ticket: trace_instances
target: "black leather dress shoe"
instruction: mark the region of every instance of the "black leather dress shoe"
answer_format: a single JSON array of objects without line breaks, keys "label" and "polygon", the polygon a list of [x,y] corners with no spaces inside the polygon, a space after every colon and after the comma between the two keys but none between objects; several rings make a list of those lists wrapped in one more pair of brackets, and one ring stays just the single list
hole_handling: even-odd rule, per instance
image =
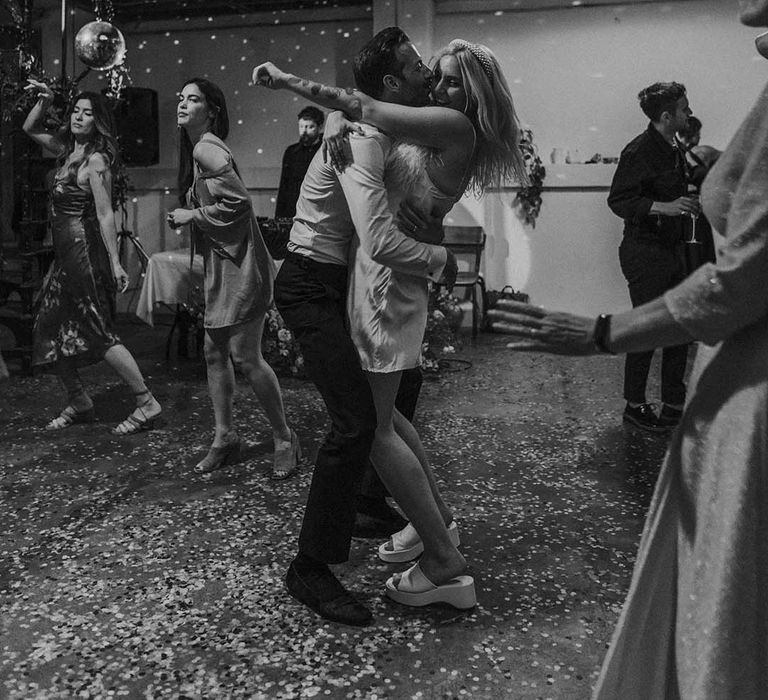
[{"label": "black leather dress shoe", "polygon": [[373,618],[369,609],[355,599],[342,585],[328,568],[315,568],[299,572],[292,561],[286,576],[286,587],[291,595],[323,618],[339,623],[356,626],[365,626],[371,623]]},{"label": "black leather dress shoe", "polygon": [[647,432],[660,433],[668,432],[669,427],[661,424],[652,407],[651,404],[644,403],[634,407],[627,404],[622,417],[624,423],[629,423]]}]

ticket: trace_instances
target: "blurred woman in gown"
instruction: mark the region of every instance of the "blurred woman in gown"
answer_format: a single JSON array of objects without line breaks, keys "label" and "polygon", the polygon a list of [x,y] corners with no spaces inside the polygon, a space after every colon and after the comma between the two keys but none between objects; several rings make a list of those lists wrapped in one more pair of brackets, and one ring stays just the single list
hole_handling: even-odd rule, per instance
[{"label": "blurred woman in gown", "polygon": [[[648,514],[629,591],[594,696],[598,700],[760,700],[768,693],[768,610],[764,598],[768,577],[768,296],[765,282],[768,266],[768,86],[705,180],[702,192],[703,209],[715,230],[723,234],[716,265],[708,262],[660,299],[612,317],[586,318],[502,301],[505,310],[494,312],[496,328],[519,336],[512,348],[570,354],[635,351],[699,340],[685,412],[672,438]],[[768,26],[768,0],[741,0],[741,21],[752,26]]]}]

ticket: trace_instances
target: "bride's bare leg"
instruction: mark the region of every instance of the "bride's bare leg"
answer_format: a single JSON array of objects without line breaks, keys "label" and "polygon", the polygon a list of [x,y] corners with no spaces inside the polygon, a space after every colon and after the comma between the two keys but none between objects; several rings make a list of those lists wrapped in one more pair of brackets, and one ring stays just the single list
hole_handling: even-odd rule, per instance
[{"label": "bride's bare leg", "polygon": [[395,399],[400,379],[399,373],[367,373],[376,406],[378,423],[375,438],[371,452],[371,460],[383,481],[398,504],[402,508],[422,539],[424,551],[419,563],[426,577],[437,585],[444,583],[466,570],[466,561],[450,540],[443,516],[434,497],[431,484],[419,459],[395,428],[393,416]]},{"label": "bride's bare leg", "polygon": [[429,484],[434,499],[446,525],[450,524],[454,518],[451,510],[444,501],[438,487],[426,453],[417,431],[411,423],[395,408],[393,412],[393,420],[396,432],[404,441],[415,455],[421,465]]}]

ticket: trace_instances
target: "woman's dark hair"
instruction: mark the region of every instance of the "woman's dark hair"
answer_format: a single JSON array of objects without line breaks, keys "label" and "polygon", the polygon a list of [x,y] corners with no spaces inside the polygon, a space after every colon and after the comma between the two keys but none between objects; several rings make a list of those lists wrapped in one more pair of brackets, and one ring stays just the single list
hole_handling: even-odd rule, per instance
[{"label": "woman's dark hair", "polygon": [[[207,106],[215,114],[209,131],[222,140],[227,138],[229,131],[229,120],[225,97],[221,89],[214,83],[204,78],[190,78],[183,83],[182,89],[188,85],[195,84],[205,99]],[[193,164],[193,144],[183,127],[180,131],[179,151],[178,196],[180,202],[184,207],[186,194],[194,179]]]},{"label": "woman's dark hair", "polygon": [[410,41],[409,36],[398,27],[388,27],[379,32],[359,51],[354,60],[353,71],[357,88],[367,95],[375,99],[380,98],[384,88],[383,79],[387,74],[402,78],[403,65],[395,50],[403,44]]},{"label": "woman's dark hair", "polygon": [[123,166],[119,152],[119,147],[116,136],[116,127],[113,111],[107,98],[99,93],[91,92],[81,92],[72,100],[67,109],[62,137],[66,146],[57,163],[60,169],[69,155],[73,152],[76,142],[71,130],[71,116],[77,103],[84,100],[90,101],[94,125],[94,129],[90,139],[85,145],[82,158],[71,161],[67,168],[67,180],[76,183],[78,169],[95,153],[99,153],[105,157],[112,175],[113,190],[112,194],[113,204],[116,196],[115,185]]}]

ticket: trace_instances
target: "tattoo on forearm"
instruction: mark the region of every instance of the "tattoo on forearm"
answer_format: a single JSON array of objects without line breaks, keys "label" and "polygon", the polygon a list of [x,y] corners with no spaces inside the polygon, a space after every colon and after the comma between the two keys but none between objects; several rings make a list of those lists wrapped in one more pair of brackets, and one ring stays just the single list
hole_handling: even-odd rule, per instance
[{"label": "tattoo on forearm", "polygon": [[362,102],[355,89],[348,87],[343,89],[338,87],[326,85],[303,78],[298,78],[295,84],[309,95],[310,99],[314,99],[323,106],[344,111],[348,117],[354,120],[362,119]]},{"label": "tattoo on forearm", "polygon": [[325,98],[332,100],[338,100],[341,98],[342,92],[339,88],[325,85],[308,80],[302,79],[299,84],[306,89],[314,96]]}]

